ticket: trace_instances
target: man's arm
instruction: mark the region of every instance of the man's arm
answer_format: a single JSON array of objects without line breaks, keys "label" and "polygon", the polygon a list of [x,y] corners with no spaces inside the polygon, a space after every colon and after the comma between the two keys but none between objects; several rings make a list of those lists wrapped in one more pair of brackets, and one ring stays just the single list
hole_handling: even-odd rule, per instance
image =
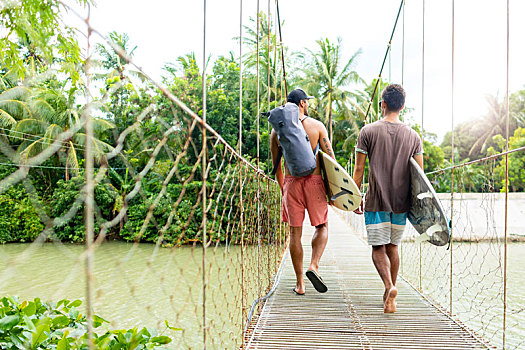
[{"label": "man's arm", "polygon": [[356,158],[353,176],[353,179],[359,189],[361,186],[364,174],[365,166],[366,159],[367,155],[361,152],[356,152]]},{"label": "man's arm", "polygon": [[[361,152],[356,151],[356,158],[353,176],[353,179],[356,184],[358,188],[361,188],[362,181],[364,176],[365,164],[367,155]],[[361,202],[361,204],[359,208],[354,211],[357,214],[362,214],[363,212],[363,202]]]},{"label": "man's arm", "polygon": [[423,170],[424,170],[423,159],[423,154],[417,154],[419,155],[414,155],[413,157],[421,168]]},{"label": "man's arm", "polygon": [[[279,147],[278,136],[276,132],[272,128],[271,137],[271,148],[272,164],[275,166],[277,159],[279,151]],[[277,167],[275,176],[278,183],[281,189],[281,193],[283,190],[283,173],[281,163],[280,159]]]},{"label": "man's arm", "polygon": [[322,123],[320,123],[320,127],[319,140],[321,150],[330,156],[334,159],[335,159],[335,157],[330,140],[329,140],[326,128]]}]

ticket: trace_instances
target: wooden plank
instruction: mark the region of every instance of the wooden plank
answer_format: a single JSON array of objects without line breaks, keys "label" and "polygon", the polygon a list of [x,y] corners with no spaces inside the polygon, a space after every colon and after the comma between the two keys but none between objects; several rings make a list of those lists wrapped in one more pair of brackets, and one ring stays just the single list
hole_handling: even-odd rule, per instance
[{"label": "wooden plank", "polygon": [[[384,314],[382,300],[384,288],[372,264],[370,249],[334,211],[330,208],[329,221],[329,241],[321,263],[320,272],[329,289],[325,294],[317,293],[306,278],[306,296],[297,296],[291,291],[296,282],[291,260],[287,256],[277,291],[266,303],[260,315],[252,325],[245,344],[247,349],[464,349],[485,349],[493,347],[474,336],[429,303],[402,279],[398,279],[397,313],[393,314]],[[314,229],[306,223],[303,230],[303,243],[306,269],[311,253],[310,242]]]}]

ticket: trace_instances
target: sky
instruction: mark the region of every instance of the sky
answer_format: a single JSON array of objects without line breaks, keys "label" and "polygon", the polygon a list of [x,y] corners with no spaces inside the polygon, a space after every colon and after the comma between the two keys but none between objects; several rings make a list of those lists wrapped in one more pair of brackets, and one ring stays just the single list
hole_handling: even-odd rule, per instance
[{"label": "sky", "polygon": [[[403,15],[399,20],[392,44],[391,60],[387,60],[382,77],[390,82],[403,83],[407,94],[406,106],[412,108],[410,119],[423,126],[425,130],[437,134],[439,143],[453,125],[484,115],[487,111],[486,94],[493,94],[504,100],[506,90],[507,34],[506,0],[455,0],[454,15],[454,107],[452,111],[452,0],[407,0],[405,7],[405,47],[404,76],[402,63]],[[342,38],[342,59],[347,61],[358,49],[362,50],[355,70],[368,82],[377,77],[400,4],[398,0],[281,0],[279,4],[281,19],[285,21],[282,28],[283,42],[293,51],[316,50],[316,39],[325,38],[335,41],[338,37]],[[203,0],[96,0],[96,6],[91,9],[91,24],[102,33],[114,31],[129,33],[132,45],[137,45],[134,61],[153,77],[159,79],[163,65],[191,52],[195,52],[198,62],[203,62]],[[206,0],[206,55],[212,54],[212,59],[233,51],[238,56],[239,44],[233,38],[239,36],[240,9],[241,0]],[[518,15],[525,12],[525,0],[510,0],[510,28],[509,85],[510,93],[525,88],[525,47],[522,43],[525,30],[525,23]],[[242,22],[246,25],[257,15],[257,0],[242,0],[243,8]],[[68,14],[66,20],[85,32],[85,26],[74,18],[73,14]],[[259,0],[260,11],[268,12],[268,0]],[[270,12],[275,15],[275,0],[270,0]]]}]

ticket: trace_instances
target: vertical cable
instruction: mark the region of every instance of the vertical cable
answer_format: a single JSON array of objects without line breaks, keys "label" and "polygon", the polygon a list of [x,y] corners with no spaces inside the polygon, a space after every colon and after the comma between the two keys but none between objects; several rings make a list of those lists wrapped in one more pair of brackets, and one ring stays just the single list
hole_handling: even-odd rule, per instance
[{"label": "vertical cable", "polygon": [[202,255],[202,269],[203,297],[203,349],[206,349],[206,300],[206,261],[207,231],[207,215],[206,211],[207,205],[207,193],[206,189],[207,183],[207,138],[205,125],[207,121],[206,110],[207,87],[206,80],[206,0],[203,0],[203,54],[202,93],[202,103],[203,107],[202,114],[202,119],[203,123],[202,128],[202,183],[203,181],[202,190],[202,248],[203,246]]},{"label": "vertical cable", "polygon": [[426,1],[424,0],[423,0],[422,21],[422,73],[421,88],[422,94],[421,101],[422,105],[421,110],[421,132],[423,138],[424,130],[424,99],[425,77],[425,5]]},{"label": "vertical cable", "polygon": [[403,0],[403,10],[402,8],[403,14],[403,18],[402,24],[403,22],[402,29],[402,79],[401,77],[402,86],[404,86],[404,79],[405,59],[405,1]]},{"label": "vertical cable", "polygon": [[[270,181],[266,178],[267,186],[267,193],[265,203],[265,209],[267,213],[266,238],[267,240],[266,245],[268,264],[268,285],[272,284],[271,283],[271,279],[272,273],[271,274],[270,255],[270,211],[269,207],[270,195]],[[267,96],[267,110],[270,110],[271,81],[270,76],[271,67],[270,56],[270,31],[271,27],[270,22],[271,15],[270,10],[270,0],[268,0],[267,29]],[[270,167],[270,134],[271,132],[270,125],[267,121],[267,169],[271,168]]]},{"label": "vertical cable", "polygon": [[450,243],[450,294],[449,306],[450,314],[454,313],[453,312],[453,226],[454,182],[454,167],[455,163],[454,148],[454,92],[454,65],[455,43],[455,2],[456,1],[452,0],[452,31],[451,54],[451,124],[452,122],[451,128],[452,132],[451,143],[451,164],[452,168],[451,173],[451,210],[450,217],[451,223],[450,228],[451,232]]},{"label": "vertical cable", "polygon": [[[425,76],[425,4],[425,0],[423,0],[422,7],[422,69],[421,92],[421,104],[422,102],[421,109],[421,134],[422,142],[424,142],[424,98]],[[423,290],[422,285],[422,242],[419,242],[419,286],[420,290]]]},{"label": "vertical cable", "polygon": [[[273,70],[274,76],[274,101],[278,101],[277,90],[277,11],[275,11],[274,20],[274,28],[275,32],[273,40],[274,48]],[[280,191],[279,189],[275,199],[276,200],[275,207],[276,212],[275,215],[279,223],[279,234],[278,239],[280,245],[281,237],[281,225],[278,207],[280,210]],[[275,244],[275,252],[276,272],[278,267],[277,261],[278,263],[278,246],[279,245]],[[276,241],[277,244],[277,235],[275,233]],[[272,164],[270,162],[270,167]]]},{"label": "vertical cable", "polygon": [[506,28],[507,32],[506,65],[506,122],[505,169],[505,208],[504,225],[505,223],[504,232],[504,280],[503,303],[503,349],[505,349],[506,341],[506,327],[507,305],[507,281],[508,251],[508,194],[509,190],[508,169],[509,135],[510,124],[509,118],[510,112],[509,81],[510,41],[510,1],[507,0]]},{"label": "vertical cable", "polygon": [[90,77],[89,73],[91,62],[90,42],[92,30],[89,23],[90,19],[91,7],[88,2],[88,14],[86,20],[88,25],[87,32],[87,41],[85,69],[86,79],[86,95],[85,126],[86,134],[85,157],[85,175],[86,179],[85,192],[86,192],[85,203],[86,257],[85,256],[86,286],[86,298],[88,338],[88,345],[90,350],[95,349],[93,339],[94,334],[93,325],[93,312],[94,290],[93,286],[94,280],[93,274],[94,270],[93,240],[94,236],[94,172],[93,141],[94,133],[91,114]]},{"label": "vertical cable", "polygon": [[[402,69],[401,84],[404,88],[404,79],[405,57],[405,1],[403,0],[402,9],[403,13],[402,30],[402,58],[401,67]],[[401,244],[400,247],[400,260],[401,275],[403,275],[403,244]]]},{"label": "vertical cable", "polygon": [[256,128],[257,134],[256,138],[257,166],[257,203],[256,201],[257,210],[256,214],[257,216],[256,221],[257,233],[258,237],[257,254],[258,267],[257,271],[258,277],[258,292],[259,299],[262,295],[261,269],[260,255],[261,245],[261,236],[260,203],[261,197],[260,174],[260,0],[257,0],[257,28],[256,32],[257,38],[256,43],[257,65],[256,70],[257,92],[257,101]]},{"label": "vertical cable", "polygon": [[[245,242],[244,219],[243,186],[242,167],[242,161],[239,157],[238,161],[239,163],[239,195],[240,217],[239,223],[241,234],[241,313],[242,317],[241,326],[241,333],[242,337],[241,341],[244,348],[244,341],[245,337],[244,330],[244,321],[247,317],[245,305],[246,301],[245,269],[244,253],[245,249],[244,240]],[[242,156],[242,140],[243,118],[243,73],[242,56],[243,34],[242,20],[243,10],[243,0],[240,0],[239,39],[240,37],[239,44],[239,125],[238,148],[239,155]]]}]

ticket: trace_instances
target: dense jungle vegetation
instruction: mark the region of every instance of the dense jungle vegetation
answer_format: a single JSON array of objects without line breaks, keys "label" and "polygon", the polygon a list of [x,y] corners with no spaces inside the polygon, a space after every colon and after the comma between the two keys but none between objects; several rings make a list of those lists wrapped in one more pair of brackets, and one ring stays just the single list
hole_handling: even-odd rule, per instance
[{"label": "dense jungle vegetation", "polygon": [[[177,244],[195,238],[202,216],[201,208],[193,209],[202,186],[200,165],[197,160],[201,145],[200,130],[191,126],[192,119],[139,72],[133,69],[124,56],[114,51],[116,46],[130,57],[140,49],[126,33],[111,32],[107,38],[111,44],[97,44],[89,62],[79,42],[80,33],[62,22],[66,12],[60,2],[28,0],[0,8],[0,170],[0,234],[0,242],[30,242],[47,229],[44,217],[59,218],[77,206],[76,214],[67,221],[55,223],[47,238],[73,242],[84,241],[84,224],[81,197],[84,184],[85,147],[89,141],[93,145],[96,170],[103,165],[109,169],[95,189],[97,227],[115,218],[124,205],[128,206],[127,214],[108,233],[109,237],[130,241],[155,242],[159,239],[158,228],[166,223],[171,206],[180,198],[173,222],[161,238],[165,244]],[[365,82],[355,69],[361,51],[346,59],[340,53],[342,41],[320,38],[315,48],[293,53],[284,46],[288,75],[288,89],[300,86],[316,97],[310,108],[310,115],[327,124],[332,120],[333,142],[338,162],[347,164],[352,155],[359,130],[364,124],[365,113],[376,81]],[[454,130],[456,149],[450,147],[452,133],[447,134],[441,146],[436,144],[436,135],[424,133],[425,171],[432,171],[449,166],[453,151],[456,163],[477,159],[503,151],[506,109],[504,99],[488,96],[490,109],[478,119],[458,125]],[[210,58],[206,82],[207,96],[207,122],[234,148],[238,146],[239,84],[239,58],[233,54]],[[255,21],[246,27],[247,54],[242,58],[246,68],[243,73],[243,126],[242,154],[253,162],[257,154],[256,147],[257,81],[255,71],[257,59]],[[268,110],[282,103],[284,82],[280,71],[279,41],[272,33],[268,39],[268,28],[274,25],[261,13],[260,47],[260,98],[262,111]],[[172,93],[196,113],[202,115],[202,72],[193,53],[187,53],[164,67],[162,82]],[[456,191],[500,191],[503,187],[504,162],[498,160],[492,164],[470,165],[457,174],[464,181],[456,181]],[[525,147],[525,89],[510,95],[511,127],[510,148]],[[152,214],[157,223],[149,226],[138,236],[149,207],[162,189],[162,184],[188,136],[194,139],[189,152],[177,165],[177,174],[166,187],[166,192]],[[525,190],[525,153],[517,152],[509,156],[510,191]],[[59,146],[40,165],[29,167],[27,178],[12,185],[6,181],[29,159],[49,149],[58,141]],[[150,160],[151,153],[166,130],[165,124],[177,127],[164,146],[171,151],[161,153],[145,176],[138,176]],[[268,172],[268,122],[260,118],[260,167]],[[94,139],[88,140],[83,125],[79,123],[87,112],[93,116]],[[450,178],[435,178],[436,191],[450,191]],[[86,70],[88,66],[92,82],[89,109],[86,103]],[[136,181],[141,181],[141,193],[128,202],[126,196],[132,191]],[[376,94],[370,113],[372,120],[378,120],[378,98]],[[58,139],[65,131],[69,131],[67,139]],[[117,156],[107,156],[120,147]],[[118,141],[123,132],[127,135],[123,141]],[[379,91],[387,81],[379,81]],[[179,240],[183,228],[185,240]]]}]

